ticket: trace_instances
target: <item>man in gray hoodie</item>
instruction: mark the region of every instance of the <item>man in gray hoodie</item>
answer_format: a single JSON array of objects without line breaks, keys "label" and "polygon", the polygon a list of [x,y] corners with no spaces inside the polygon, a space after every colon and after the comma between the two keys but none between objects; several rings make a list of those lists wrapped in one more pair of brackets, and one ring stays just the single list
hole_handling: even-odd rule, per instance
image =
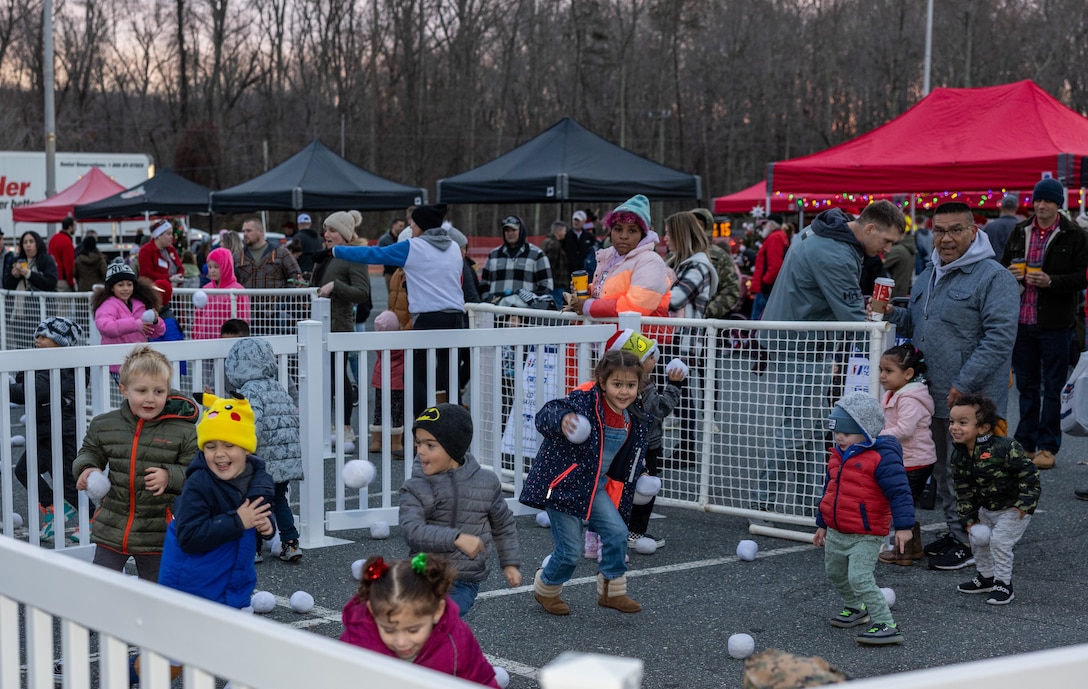
[{"label": "man in gray hoodie", "polygon": [[[951,439],[948,432],[949,407],[963,394],[980,394],[992,400],[1004,420],[1009,388],[1009,375],[1019,312],[1019,289],[1015,279],[994,257],[993,248],[985,234],[979,232],[968,204],[951,202],[938,206],[933,213],[934,261],[915,281],[907,308],[887,308],[885,317],[897,326],[897,335],[910,337],[914,345],[924,353],[927,366],[928,386],[935,405],[931,428],[938,458],[932,474],[940,506],[944,512],[949,532],[924,548],[933,569],[956,570],[974,563],[964,526],[959,519],[951,475]],[[1003,420],[997,432],[1004,434],[1007,425]]]},{"label": "man in gray hoodie", "polygon": [[[900,209],[888,201],[879,201],[869,205],[855,221],[837,208],[822,212],[800,235],[787,253],[762,316],[762,321],[863,321],[867,315],[859,282],[864,258],[887,252],[902,236],[906,221]],[[774,354],[772,369],[776,394],[774,411],[776,423],[774,445],[769,451],[755,494],[755,509],[773,511],[782,484],[793,473],[804,505],[814,510],[822,495],[826,449],[822,444],[824,419],[828,416],[824,399],[831,371],[829,342],[822,331],[763,331],[761,345]]]}]

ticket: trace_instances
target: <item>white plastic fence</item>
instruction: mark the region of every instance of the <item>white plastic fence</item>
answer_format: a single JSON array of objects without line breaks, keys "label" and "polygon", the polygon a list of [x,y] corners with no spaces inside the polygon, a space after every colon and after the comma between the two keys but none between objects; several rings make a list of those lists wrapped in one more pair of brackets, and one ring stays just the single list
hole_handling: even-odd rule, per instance
[{"label": "white plastic fence", "polygon": [[[0,689],[52,689],[59,684],[65,689],[128,689],[130,644],[138,647],[141,654],[141,688],[170,689],[170,662],[184,664],[181,686],[194,689],[214,689],[216,677],[231,680],[233,688],[294,689],[301,687],[346,687],[364,684],[375,689],[465,688],[477,685],[262,618],[43,550],[8,537],[0,537],[0,561],[4,562],[0,583]],[[54,680],[54,658],[62,658],[60,683]],[[270,658],[291,658],[292,662],[269,662]],[[59,638],[54,638],[54,622],[59,622]]]}]

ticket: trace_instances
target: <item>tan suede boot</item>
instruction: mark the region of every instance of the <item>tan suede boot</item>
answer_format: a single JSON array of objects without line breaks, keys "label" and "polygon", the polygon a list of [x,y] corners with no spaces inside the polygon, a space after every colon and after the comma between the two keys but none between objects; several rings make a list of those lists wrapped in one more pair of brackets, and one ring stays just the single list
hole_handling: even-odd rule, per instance
[{"label": "tan suede boot", "polygon": [[534,579],[534,597],[541,605],[547,613],[559,616],[570,615],[570,607],[559,597],[562,591],[563,585],[549,585],[544,583],[541,578],[542,574],[542,569],[538,569]]},{"label": "tan suede boot", "polygon": [[599,599],[598,604],[603,607],[612,608],[625,613],[636,613],[641,611],[641,606],[627,595],[626,577],[622,576],[612,580],[605,579],[603,575],[599,573],[597,578]]},{"label": "tan suede boot", "polygon": [[437,391],[436,394],[436,405],[448,403],[448,395],[446,391]]},{"label": "tan suede boot", "polygon": [[912,560],[921,560],[924,556],[920,523],[915,521],[912,531],[912,539],[907,550]]},{"label": "tan suede boot", "polygon": [[404,459],[405,450],[403,440],[403,426],[391,429],[391,453],[394,459]]},{"label": "tan suede boot", "polygon": [[381,451],[381,426],[370,425],[369,429],[370,433],[370,440],[368,448],[368,452],[373,453],[377,453]]}]

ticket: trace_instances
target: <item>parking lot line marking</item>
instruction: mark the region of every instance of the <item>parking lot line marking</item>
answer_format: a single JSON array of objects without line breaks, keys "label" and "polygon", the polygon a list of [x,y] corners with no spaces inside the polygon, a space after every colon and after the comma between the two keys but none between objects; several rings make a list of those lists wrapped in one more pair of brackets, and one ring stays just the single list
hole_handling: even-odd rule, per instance
[{"label": "parking lot line marking", "polygon": [[515,661],[484,653],[485,659],[494,666],[500,666],[507,670],[510,674],[516,674],[534,680],[538,680],[539,669]]},{"label": "parking lot line marking", "polygon": [[[740,561],[739,557],[734,555],[717,558],[680,563],[627,571],[626,576],[630,578],[677,572],[716,566]],[[498,589],[482,592],[478,595],[478,599],[512,595],[533,591],[532,584],[515,588]],[[772,557],[811,550],[814,546],[807,544],[767,551],[761,551],[757,554],[757,558],[763,558]],[[596,584],[596,576],[572,579],[564,585]]]}]

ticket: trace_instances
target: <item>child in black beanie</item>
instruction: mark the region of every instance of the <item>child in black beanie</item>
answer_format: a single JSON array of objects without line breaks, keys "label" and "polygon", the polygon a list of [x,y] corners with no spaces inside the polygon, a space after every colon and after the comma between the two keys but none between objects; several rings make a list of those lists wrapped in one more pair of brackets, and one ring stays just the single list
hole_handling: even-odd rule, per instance
[{"label": "child in black beanie", "polygon": [[499,479],[494,472],[484,470],[468,450],[473,432],[471,415],[464,408],[453,404],[441,404],[424,410],[413,424],[417,460],[410,479],[400,489],[399,523],[411,552],[446,553],[457,571],[457,578],[449,593],[463,618],[474,604],[481,582],[487,578],[492,546],[497,547],[500,564],[509,585],[516,588],[521,582],[521,557],[513,514],[504,500]]}]

